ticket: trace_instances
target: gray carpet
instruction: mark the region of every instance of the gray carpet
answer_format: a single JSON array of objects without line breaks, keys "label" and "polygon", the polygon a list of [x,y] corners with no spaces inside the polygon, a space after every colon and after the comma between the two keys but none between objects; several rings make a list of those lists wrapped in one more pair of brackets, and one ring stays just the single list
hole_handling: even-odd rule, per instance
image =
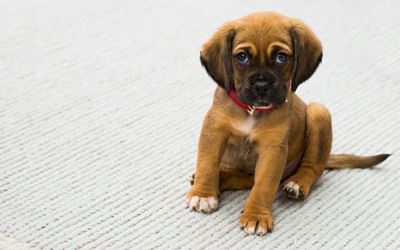
[{"label": "gray carpet", "polygon": [[[400,62],[399,1],[391,1],[195,1],[191,0],[169,1],[88,1],[2,0],[0,7],[0,249],[319,249],[400,249],[400,171],[399,164]],[[211,215],[191,213],[184,208],[184,196],[189,187],[188,179],[195,169],[196,148],[202,120],[211,102],[214,85],[199,63],[199,49],[215,29],[225,21],[260,10],[273,10],[302,19],[312,27],[324,44],[324,59],[316,74],[299,89],[298,93],[307,102],[315,101],[325,104],[332,111],[334,131],[333,151],[362,154],[395,153],[392,157],[375,169],[333,171],[324,173],[308,200],[301,202],[290,201],[279,192],[274,208],[276,227],[272,234],[262,237],[246,237],[236,224],[249,191],[223,192],[219,211]]]}]

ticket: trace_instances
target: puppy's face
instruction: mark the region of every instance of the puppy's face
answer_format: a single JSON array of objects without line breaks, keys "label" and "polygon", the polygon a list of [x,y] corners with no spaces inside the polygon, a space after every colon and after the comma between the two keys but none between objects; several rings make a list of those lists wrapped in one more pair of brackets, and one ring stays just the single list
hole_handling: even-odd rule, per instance
[{"label": "puppy's face", "polygon": [[322,56],[321,44],[309,28],[304,25],[301,21],[285,17],[276,13],[267,12],[253,14],[236,21],[227,23],[220,28],[203,47],[201,54],[201,60],[210,76],[222,87],[228,92],[234,90],[241,101],[249,105],[258,106],[278,105],[284,103],[289,91],[295,91],[298,85],[310,77],[318,66]]},{"label": "puppy's face", "polygon": [[253,106],[267,106],[271,104],[282,104],[285,100],[288,92],[293,62],[292,57],[291,38],[288,32],[282,32],[281,22],[266,22],[265,18],[253,21],[252,19],[244,21],[245,28],[238,29],[233,43],[232,57],[233,65],[233,84],[239,99],[243,102]]}]

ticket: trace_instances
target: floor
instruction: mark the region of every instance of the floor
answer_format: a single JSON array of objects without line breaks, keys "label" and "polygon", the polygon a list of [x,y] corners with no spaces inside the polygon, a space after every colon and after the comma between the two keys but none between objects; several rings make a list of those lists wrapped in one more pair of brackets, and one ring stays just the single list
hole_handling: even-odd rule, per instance
[{"label": "floor", "polygon": [[[0,249],[400,249],[400,160],[399,156],[400,86],[400,21],[398,1],[342,1],[211,1],[179,0],[175,1],[81,0],[62,1],[40,0],[32,1],[2,0],[0,7]],[[276,226],[272,234],[263,237],[245,236],[238,226],[238,218],[249,191],[226,192],[222,194],[220,209],[211,215],[192,213],[184,208],[185,193],[189,187],[189,177],[194,171],[198,138],[202,121],[210,104],[215,85],[200,65],[199,49],[217,27],[224,22],[252,12],[272,10],[303,19],[321,39],[324,47],[323,62],[313,77],[299,88],[298,93],[306,102],[321,102],[329,108],[333,116],[334,138],[333,152],[362,154],[394,153],[389,159],[374,169],[325,172],[308,199],[301,202],[289,200],[279,193],[274,205]]]}]

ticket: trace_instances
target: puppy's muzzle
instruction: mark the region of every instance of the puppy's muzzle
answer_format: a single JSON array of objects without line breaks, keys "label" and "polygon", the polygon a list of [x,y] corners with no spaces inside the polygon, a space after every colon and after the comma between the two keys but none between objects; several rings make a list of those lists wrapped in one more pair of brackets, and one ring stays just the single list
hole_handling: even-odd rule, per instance
[{"label": "puppy's muzzle", "polygon": [[258,80],[253,84],[254,88],[254,89],[259,96],[262,96],[266,94],[271,85],[271,82],[269,81],[262,80]]},{"label": "puppy's muzzle", "polygon": [[271,75],[266,74],[260,75],[262,74],[258,75],[257,75],[251,79],[250,80],[250,84],[251,84],[256,95],[257,95],[260,97],[265,97],[268,91],[269,92],[273,86],[273,83],[274,81]]}]

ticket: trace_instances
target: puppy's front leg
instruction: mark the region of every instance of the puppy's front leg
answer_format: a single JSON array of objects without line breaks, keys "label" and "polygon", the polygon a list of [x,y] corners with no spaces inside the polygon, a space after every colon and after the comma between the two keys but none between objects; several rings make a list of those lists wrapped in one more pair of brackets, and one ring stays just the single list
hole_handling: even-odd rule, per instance
[{"label": "puppy's front leg", "polygon": [[219,173],[219,166],[221,158],[225,148],[227,137],[227,130],[223,128],[222,123],[217,120],[217,117],[213,117],[211,111],[206,117],[203,126],[200,137],[196,170],[194,183],[187,195],[187,206],[192,210],[208,213],[217,209],[218,205]]},{"label": "puppy's front leg", "polygon": [[259,154],[259,158],[256,165],[255,178],[255,183],[251,191],[242,214],[241,215],[239,223],[247,234],[254,234],[263,235],[272,230],[273,226],[272,206],[276,195],[285,166],[288,148],[287,144],[277,146],[266,146],[260,147]]}]

